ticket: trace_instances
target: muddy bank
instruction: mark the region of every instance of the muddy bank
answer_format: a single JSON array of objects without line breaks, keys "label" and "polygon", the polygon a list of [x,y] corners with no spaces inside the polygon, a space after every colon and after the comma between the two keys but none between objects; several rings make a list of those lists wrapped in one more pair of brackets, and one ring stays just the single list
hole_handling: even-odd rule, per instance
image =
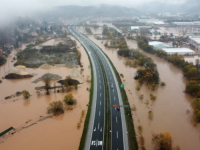
[{"label": "muddy bank", "polygon": [[[90,83],[85,82],[87,76],[90,76],[90,70],[88,67],[89,63],[87,55],[82,47],[77,43],[82,54],[81,61],[83,65],[84,70],[81,75],[77,76],[74,78],[84,84],[78,85],[78,90],[71,91],[73,95],[77,100],[77,105],[73,107],[73,110],[69,110],[66,106],[65,113],[57,117],[50,118],[40,122],[30,127],[15,133],[14,135],[4,139],[1,138],[0,149],[17,149],[24,150],[28,149],[33,150],[37,149],[39,150],[46,149],[53,150],[57,149],[64,150],[66,149],[77,150],[78,148],[83,128],[83,123],[81,124],[81,128],[77,130],[77,123],[79,122],[82,110],[86,110],[85,115],[87,112],[87,104],[89,100],[89,93],[86,88],[90,88]],[[39,68],[35,69],[27,68],[25,70],[26,72],[38,74],[30,79],[2,80],[2,83],[0,85],[0,119],[1,125],[0,132],[1,132],[12,126],[16,128],[22,127],[28,120],[31,125],[35,120],[41,116],[46,116],[46,109],[51,102],[54,101],[62,100],[67,93],[55,93],[52,89],[50,95],[46,96],[44,91],[40,92],[42,96],[38,97],[34,87],[43,86],[44,84],[43,82],[39,82],[36,84],[30,83],[46,73],[51,73],[60,75],[63,80],[66,76],[73,75],[73,69],[68,69],[64,67],[54,67],[56,68],[46,69]],[[14,93],[17,91],[27,90],[30,92],[31,96],[28,100],[24,100],[22,96],[15,97],[5,101],[3,98]],[[11,57],[7,63],[4,66],[0,67],[0,77],[4,76],[9,69],[13,67],[13,62],[11,62],[12,58]],[[12,53],[13,55],[17,52],[13,49]],[[55,82],[56,86],[61,85]],[[83,120],[84,123],[85,116]]]},{"label": "muddy bank", "polygon": [[[116,67],[119,73],[121,73],[125,76],[122,79],[125,85],[125,89],[128,96],[129,102],[131,106],[135,105],[136,109],[132,114],[133,114],[135,129],[137,133],[137,138],[139,139],[138,125],[142,125],[142,134],[145,140],[145,147],[149,150],[153,150],[152,142],[151,141],[153,133],[158,133],[162,132],[169,131],[172,136],[173,140],[173,145],[179,145],[182,150],[195,149],[193,150],[199,149],[200,145],[200,125],[193,126],[192,117],[192,109],[189,103],[194,99],[189,96],[183,92],[185,89],[185,85],[186,81],[183,76],[181,70],[175,67],[171,64],[161,59],[149,54],[143,53],[148,56],[152,58],[157,65],[158,71],[160,75],[161,81],[165,81],[166,85],[165,87],[161,87],[154,91],[149,90],[146,86],[142,86],[141,90],[139,91],[136,90],[137,81],[133,79],[137,69],[127,67],[124,65],[125,59],[117,55],[117,49],[109,49],[104,47],[104,42],[102,43],[94,38],[94,36],[89,36],[89,38],[97,44],[108,56]],[[128,48],[137,48],[137,43],[131,40],[127,40]],[[157,96],[157,100],[153,101],[150,100],[150,96],[151,92]],[[154,119],[150,120],[148,114],[149,110],[153,112],[153,118]],[[144,99],[140,101],[139,95],[144,94]],[[149,104],[146,104],[148,100]]]}]

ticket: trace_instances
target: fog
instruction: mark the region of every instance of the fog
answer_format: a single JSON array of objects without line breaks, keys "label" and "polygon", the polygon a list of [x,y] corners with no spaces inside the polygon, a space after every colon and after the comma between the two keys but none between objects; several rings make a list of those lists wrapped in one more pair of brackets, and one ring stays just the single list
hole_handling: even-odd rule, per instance
[{"label": "fog", "polygon": [[[12,20],[13,17],[20,16],[28,16],[37,13],[46,11],[54,7],[59,6],[75,5],[82,6],[87,6],[104,4],[113,5],[123,6],[131,8],[134,8],[141,12],[146,11],[150,11],[159,12],[161,8],[162,9],[168,11],[172,10],[173,11],[175,10],[180,11],[184,11],[190,8],[189,6],[195,7],[196,3],[199,3],[198,0],[122,0],[71,0],[58,0],[54,1],[44,0],[13,0],[15,1],[7,0],[0,0],[1,7],[0,12],[0,16],[1,22],[5,22],[9,20]],[[176,7],[181,7],[183,6],[187,6],[187,9],[181,9]],[[141,10],[144,8],[145,6],[145,10]]]}]

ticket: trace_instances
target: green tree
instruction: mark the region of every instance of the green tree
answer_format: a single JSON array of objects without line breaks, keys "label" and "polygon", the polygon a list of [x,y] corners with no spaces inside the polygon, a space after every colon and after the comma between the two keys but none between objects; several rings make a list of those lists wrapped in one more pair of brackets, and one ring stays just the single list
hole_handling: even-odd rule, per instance
[{"label": "green tree", "polygon": [[67,104],[69,105],[73,105],[77,103],[77,100],[73,97],[74,96],[70,93],[65,96],[63,101]]},{"label": "green tree", "polygon": [[64,109],[62,101],[55,101],[51,103],[50,103],[48,108],[47,109],[47,113],[50,113],[48,114],[53,113],[53,115],[59,115],[63,113],[64,113]]},{"label": "green tree", "polygon": [[6,63],[6,58],[4,56],[0,56],[0,66],[1,66]]},{"label": "green tree", "polygon": [[27,90],[26,90],[22,91],[22,92],[24,99],[28,99],[31,95],[30,94]]},{"label": "green tree", "polygon": [[197,81],[193,80],[192,80],[188,82],[186,86],[186,90],[185,91],[190,94],[194,96],[198,96],[196,97],[200,96],[200,85]]},{"label": "green tree", "polygon": [[197,122],[200,122],[200,98],[196,98],[191,104],[194,110],[194,116]]}]

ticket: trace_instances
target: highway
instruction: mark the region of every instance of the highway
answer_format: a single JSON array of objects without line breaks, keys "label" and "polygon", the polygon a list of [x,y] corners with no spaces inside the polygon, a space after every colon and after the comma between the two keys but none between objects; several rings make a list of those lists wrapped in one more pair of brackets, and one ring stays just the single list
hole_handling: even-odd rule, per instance
[{"label": "highway", "polygon": [[[91,60],[93,66],[94,80],[94,91],[92,109],[89,128],[85,145],[85,150],[102,150],[103,148],[105,116],[105,92],[109,92],[110,105],[123,105],[120,91],[115,74],[110,63],[107,59],[105,55],[94,43],[77,31],[74,26],[68,26],[68,30],[80,41],[85,48],[88,53]],[[120,110],[111,107],[111,127],[110,131],[111,137],[111,150],[129,150],[127,132],[126,123],[124,113],[124,109],[120,107]],[[107,82],[108,80],[109,91],[105,91],[102,69],[104,69],[106,74]],[[101,67],[99,59],[101,60],[103,67]]]}]

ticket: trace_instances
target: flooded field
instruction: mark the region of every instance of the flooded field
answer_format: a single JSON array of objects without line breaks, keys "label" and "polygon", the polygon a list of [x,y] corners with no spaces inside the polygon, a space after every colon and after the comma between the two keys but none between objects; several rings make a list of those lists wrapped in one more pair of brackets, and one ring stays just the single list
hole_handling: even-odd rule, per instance
[{"label": "flooded field", "polygon": [[[146,149],[153,150],[153,146],[151,141],[153,133],[157,134],[157,133],[169,131],[172,136],[174,146],[179,145],[182,150],[195,150],[199,149],[200,145],[200,125],[194,126],[192,120],[192,109],[190,103],[193,99],[188,95],[184,93],[186,81],[182,74],[181,70],[175,67],[171,64],[161,59],[149,54],[142,52],[146,55],[150,57],[154,60],[157,65],[158,71],[160,75],[160,79],[166,83],[166,86],[160,87],[154,91],[149,90],[144,84],[139,92],[136,89],[137,81],[134,80],[134,76],[137,70],[138,69],[126,67],[124,64],[125,58],[118,56],[116,49],[109,49],[104,47],[104,42],[99,41],[94,38],[94,36],[89,36],[89,38],[97,44],[106,53],[113,63],[118,71],[124,75],[123,81],[125,85],[125,89],[128,96],[129,102],[131,106],[135,105],[137,111],[133,111],[132,113],[134,120],[135,129],[137,134],[137,139],[139,137],[138,126],[141,125],[142,127],[142,134],[144,138],[145,144]],[[127,40],[128,48],[137,48],[137,43],[134,41]],[[154,94],[158,97],[155,101],[150,101],[150,93]],[[151,110],[153,113],[153,118],[154,119],[150,120],[147,113]],[[140,101],[139,97],[140,93],[144,95],[144,99]]]},{"label": "flooded field", "polygon": [[[64,67],[57,67],[50,69],[40,69],[42,68],[34,69],[29,68],[23,69],[29,73],[34,73],[38,75],[28,79],[6,80],[5,78],[0,85],[0,133],[10,127],[16,128],[18,132],[13,135],[8,135],[0,139],[0,149],[5,150],[17,149],[24,150],[36,150],[36,149],[40,150],[44,149],[53,150],[58,149],[63,150],[67,149],[74,150],[78,149],[80,140],[82,133],[84,122],[85,116],[80,129],[77,129],[77,123],[79,122],[81,115],[81,111],[84,110],[86,115],[87,111],[87,106],[89,99],[89,92],[85,89],[90,88],[90,83],[85,82],[87,76],[90,76],[90,70],[88,67],[89,63],[87,55],[82,47],[81,48],[78,42],[77,43],[82,55],[81,59],[84,69],[83,73],[76,79],[80,81],[81,84],[78,85],[78,90],[73,90],[72,93],[77,100],[77,105],[73,107],[73,110],[67,110],[66,105],[65,108],[66,108],[65,113],[57,117],[49,118],[44,118],[49,115],[46,113],[48,105],[53,101],[63,100],[66,93],[54,93],[53,89],[48,97],[43,90],[43,96],[38,97],[36,93],[35,87],[44,85],[43,81],[36,84],[32,83],[31,82],[46,73],[52,73],[60,75],[63,79],[67,76],[73,74],[73,69],[68,69]],[[18,91],[22,91],[23,90],[28,90],[32,96],[28,100],[24,100],[22,96],[12,98],[8,100],[3,100],[6,96],[14,94]],[[10,62],[12,58],[9,58],[7,63],[3,66],[0,67],[0,78],[5,75],[8,70],[12,68],[14,62]],[[43,44],[45,45],[54,44],[56,40],[51,40]],[[12,56],[15,56],[16,50],[12,50]],[[41,117],[46,119],[40,121]],[[56,83],[57,86],[61,84]]]}]

